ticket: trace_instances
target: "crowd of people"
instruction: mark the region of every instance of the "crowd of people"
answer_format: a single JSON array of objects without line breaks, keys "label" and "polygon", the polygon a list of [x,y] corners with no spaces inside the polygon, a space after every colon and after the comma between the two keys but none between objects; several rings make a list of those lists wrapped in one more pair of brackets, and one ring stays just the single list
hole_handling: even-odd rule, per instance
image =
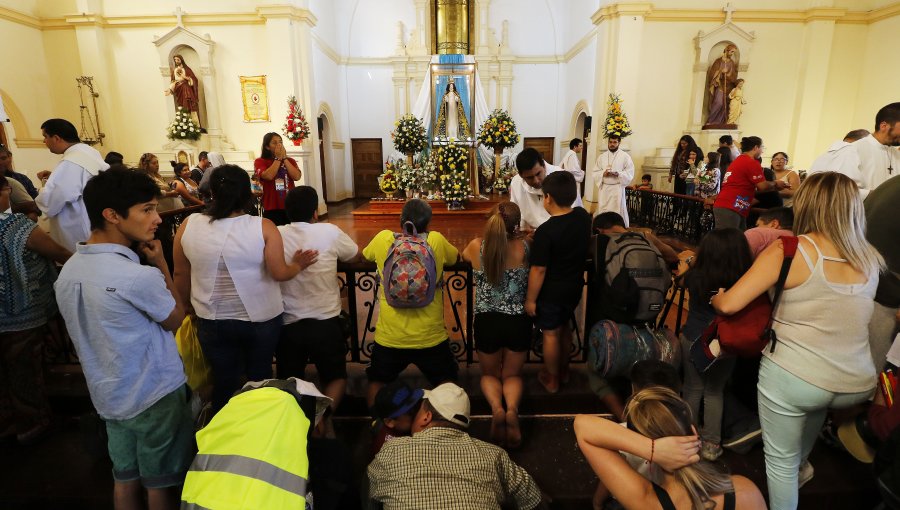
[{"label": "crowd of people", "polygon": [[[318,221],[319,196],[313,187],[294,185],[301,172],[276,133],[267,133],[253,171],[262,193],[263,215],[253,215],[254,187],[248,172],[213,153],[202,154],[196,168],[173,162],[174,182],[161,178],[157,155],[143,154],[136,169],[124,167],[121,154],[101,155],[80,141],[73,125],[55,118],[41,125],[47,148],[64,157],[39,189],[11,167],[11,151],[0,146],[0,283],[4,297],[0,320],[0,386],[12,410],[0,416],[0,432],[25,444],[38,440],[51,426],[51,412],[42,388],[40,354],[45,328],[60,313],[77,352],[95,409],[106,424],[117,508],[173,508],[179,503],[217,509],[236,489],[220,471],[283,484],[305,501],[310,489],[324,505],[328,476],[316,471],[313,457],[282,472],[246,467],[279,458],[270,441],[235,442],[233,431],[252,434],[246,414],[269,412],[301,428],[297,437],[333,437],[332,417],[347,389],[346,346],[337,262],[374,262],[380,283],[379,310],[367,375],[366,401],[377,424],[367,479],[367,500],[385,508],[534,508],[548,502],[532,477],[505,452],[522,444],[519,410],[523,394],[523,366],[536,332],[544,356],[537,380],[552,395],[569,382],[573,319],[580,306],[592,320],[637,324],[645,316],[604,299],[583,301],[586,261],[603,259],[601,248],[636,234],[690,294],[690,308],[679,341],[683,355],[675,366],[656,359],[638,360],[630,369],[631,394],[621,394],[603,377],[593,377],[592,387],[620,423],[594,416],[578,416],[573,424],[579,448],[600,480],[593,507],[605,508],[611,495],[624,508],[766,508],[760,489],[717,461],[724,448],[743,453],[762,441],[770,508],[797,508],[799,487],[814,476],[809,456],[822,426],[867,437],[862,451],[871,454],[894,433],[900,420],[891,395],[875,392],[881,372],[900,366],[900,345],[892,345],[900,322],[900,238],[891,207],[900,199],[900,178],[891,177],[900,137],[900,103],[879,110],[874,133],[854,144],[832,147],[832,161],[858,160],[856,175],[845,168],[813,168],[802,183],[783,152],[775,153],[769,180],[758,161],[765,147],[759,137],[742,138],[739,155],[728,137],[717,151],[704,154],[688,135],[680,140],[671,169],[677,193],[702,196],[712,206],[716,224],[694,251],[678,253],[651,234],[629,232],[624,190],[634,178],[634,164],[613,136],[593,169],[601,205],[594,219],[581,205],[578,139],[559,168],[530,148],[519,153],[509,201],[496,206],[480,235],[460,250],[431,226],[432,207],[418,198],[405,202],[396,230],[381,230],[362,248],[336,226]],[[491,409],[489,442],[470,437],[471,407],[444,322],[443,270],[460,260],[471,264],[474,284],[474,340],[481,368],[480,388]],[[726,354],[703,366],[690,354],[712,320],[737,314],[772,288],[786,270],[783,295],[772,316],[773,339],[758,357],[742,358]],[[173,336],[191,316],[212,377],[209,425],[196,435],[192,393]],[[169,259],[157,237],[161,211],[206,204],[180,224]],[[610,258],[588,271],[588,295],[609,296],[622,287],[603,276],[614,267]],[[777,194],[781,205],[762,211],[750,230],[746,220],[758,194]],[[414,389],[398,377],[412,363],[422,372],[431,389]],[[826,426],[827,410],[856,407],[860,417]],[[274,491],[246,489],[259,508],[277,506]],[[886,150],[886,170],[867,171],[873,150]],[[786,259],[783,237],[799,237],[797,260]],[[309,363],[317,366],[318,388],[304,386]],[[40,214],[49,219],[49,236],[34,221]],[[639,188],[653,189],[646,174]],[[263,383],[274,377],[295,383]]]}]

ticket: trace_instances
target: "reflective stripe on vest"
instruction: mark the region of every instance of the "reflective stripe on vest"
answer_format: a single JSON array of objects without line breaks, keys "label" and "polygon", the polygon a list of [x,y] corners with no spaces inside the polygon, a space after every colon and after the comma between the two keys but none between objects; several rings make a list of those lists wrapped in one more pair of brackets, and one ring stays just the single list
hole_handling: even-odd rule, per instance
[{"label": "reflective stripe on vest", "polygon": [[266,462],[248,457],[236,455],[198,454],[195,459],[190,469],[191,471],[216,472],[223,472],[259,480],[304,498],[307,491],[307,480],[299,476]]}]

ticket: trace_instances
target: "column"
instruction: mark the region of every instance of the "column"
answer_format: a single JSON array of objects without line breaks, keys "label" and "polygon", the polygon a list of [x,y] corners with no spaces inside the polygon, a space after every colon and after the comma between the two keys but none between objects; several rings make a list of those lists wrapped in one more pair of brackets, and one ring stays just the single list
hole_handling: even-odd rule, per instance
[{"label": "column", "polygon": [[610,93],[620,94],[625,104],[626,111],[634,112],[633,106],[637,104],[639,66],[644,24],[644,19],[652,10],[652,4],[622,4],[607,6],[600,9],[591,17],[597,28],[597,60],[595,68],[595,86],[593,98],[594,111],[586,172],[585,198],[586,202],[595,202],[596,187],[590,174],[598,154],[607,148],[603,140],[603,124],[605,120],[608,97]]},{"label": "column", "polygon": [[[289,153],[299,156],[302,173],[301,182],[316,189],[320,198],[318,211],[320,215],[326,213],[325,199],[322,190],[318,132],[316,128],[316,116],[317,106],[312,75],[312,37],[311,30],[318,21],[308,8],[308,0],[296,0],[296,7],[289,5],[274,5],[260,6],[257,11],[265,20],[266,29],[270,50],[280,50],[286,48],[286,55],[276,57],[279,64],[270,66],[270,77],[267,81],[270,85],[270,96],[275,97],[286,97],[291,94],[296,96],[310,126],[310,135],[296,151],[289,145]],[[276,107],[276,111],[285,111],[285,102],[280,102],[281,108]]]},{"label": "column", "polygon": [[477,38],[475,51],[474,53],[479,56],[486,56],[491,54],[492,49],[488,46],[490,38],[489,35],[489,14],[490,0],[475,0],[476,4],[476,30]]},{"label": "column", "polygon": [[792,161],[810,163],[817,155],[817,147],[818,137],[824,105],[825,91],[829,75],[830,61],[836,18],[828,15],[832,9],[816,9],[809,14],[823,11],[805,25],[800,64],[800,71],[797,83],[795,106],[793,114],[793,129],[789,130],[790,136],[788,144]]},{"label": "column", "polygon": [[[94,77],[94,84],[98,91],[97,106],[100,123],[100,131],[106,135],[102,143],[107,147],[123,145],[118,138],[121,134],[120,129],[120,114],[123,110],[112,103],[114,91],[118,89],[118,82],[114,69],[110,64],[113,60],[109,56],[106,38],[103,27],[104,20],[101,15],[91,13],[100,11],[86,10],[82,14],[65,18],[68,23],[74,26],[83,75]],[[95,7],[93,2],[79,2],[79,6],[88,9]],[[80,129],[80,118],[67,119]],[[73,75],[71,86],[75,86]]]}]

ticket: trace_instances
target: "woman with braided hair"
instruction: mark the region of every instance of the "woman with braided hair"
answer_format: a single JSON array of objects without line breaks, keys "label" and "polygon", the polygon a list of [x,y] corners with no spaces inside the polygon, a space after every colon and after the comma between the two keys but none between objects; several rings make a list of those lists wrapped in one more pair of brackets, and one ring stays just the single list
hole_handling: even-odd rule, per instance
[{"label": "woman with braided hair", "polygon": [[531,340],[532,323],[524,308],[529,272],[528,257],[529,245],[519,230],[521,218],[519,207],[514,203],[508,202],[497,205],[487,223],[483,235],[471,241],[461,255],[472,264],[475,286],[475,312],[473,328],[476,348],[482,369],[481,388],[492,409],[491,439],[513,449],[521,444],[521,432],[519,426],[518,407],[522,394],[521,372]]}]

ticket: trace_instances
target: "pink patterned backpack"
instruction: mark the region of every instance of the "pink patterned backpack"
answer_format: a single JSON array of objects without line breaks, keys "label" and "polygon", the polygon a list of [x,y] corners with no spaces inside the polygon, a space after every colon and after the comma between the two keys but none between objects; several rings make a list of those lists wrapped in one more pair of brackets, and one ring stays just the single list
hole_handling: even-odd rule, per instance
[{"label": "pink patterned backpack", "polygon": [[434,300],[435,293],[439,285],[434,254],[427,242],[427,234],[419,235],[413,223],[408,221],[404,224],[403,233],[394,233],[394,239],[383,268],[382,282],[387,303],[393,308],[419,308],[427,306]]}]

